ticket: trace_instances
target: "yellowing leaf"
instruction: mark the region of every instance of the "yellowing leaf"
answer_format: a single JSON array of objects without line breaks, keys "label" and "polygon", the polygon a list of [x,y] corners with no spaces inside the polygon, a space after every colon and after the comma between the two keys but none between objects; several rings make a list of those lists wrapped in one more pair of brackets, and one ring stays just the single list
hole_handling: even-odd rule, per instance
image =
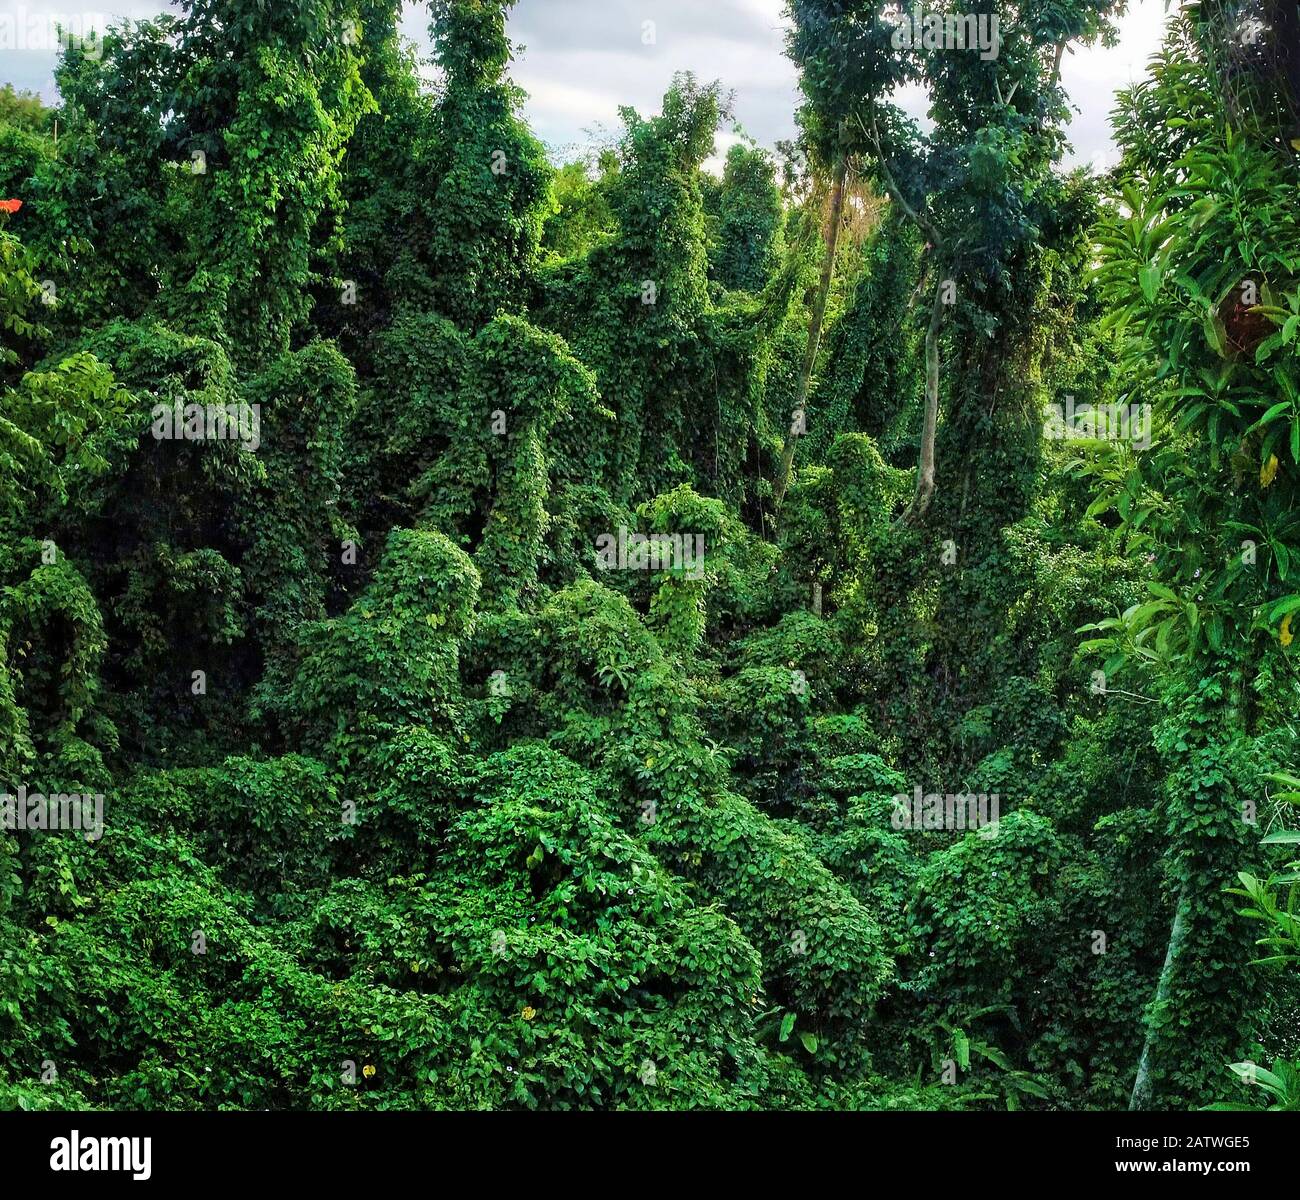
[{"label": "yellowing leaf", "polygon": [[1287,647],[1291,645],[1294,639],[1294,635],[1291,628],[1292,618],[1294,614],[1288,613],[1282,622],[1279,632],[1279,640],[1282,646]]},{"label": "yellowing leaf", "polygon": [[1261,466],[1260,475],[1260,483],[1262,488],[1266,488],[1270,486],[1274,480],[1278,471],[1279,463],[1277,456],[1271,454],[1266,462]]}]

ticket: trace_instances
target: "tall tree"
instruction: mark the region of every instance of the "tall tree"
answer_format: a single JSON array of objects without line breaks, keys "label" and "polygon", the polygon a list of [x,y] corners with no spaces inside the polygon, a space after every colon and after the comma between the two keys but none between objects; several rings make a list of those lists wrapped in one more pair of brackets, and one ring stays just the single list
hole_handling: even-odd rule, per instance
[{"label": "tall tree", "polygon": [[550,195],[551,170],[542,148],[519,115],[523,94],[505,75],[512,51],[506,32],[506,15],[515,0],[432,0],[430,7],[436,59],[445,77],[435,116],[434,184],[430,204],[429,283],[437,309],[461,326],[476,330],[503,308],[520,304],[536,261]]},{"label": "tall tree", "polygon": [[1252,41],[1252,4],[1225,3],[1189,8],[1174,20],[1153,77],[1121,95],[1117,118],[1121,189],[1100,232],[1100,282],[1122,348],[1128,398],[1155,411],[1155,437],[1151,448],[1126,458],[1122,472],[1091,466],[1107,483],[1095,505],[1117,511],[1130,539],[1151,561],[1150,599],[1101,624],[1095,646],[1111,653],[1105,669],[1146,669],[1165,704],[1158,744],[1170,768],[1163,804],[1173,928],[1147,1017],[1145,1040],[1131,1097],[1131,1107],[1206,1102],[1221,1092],[1224,1066],[1248,1045],[1259,980],[1246,967],[1250,933],[1225,891],[1253,854],[1259,777],[1275,754],[1273,732],[1289,720],[1298,696],[1289,652],[1293,614],[1300,610],[1292,566],[1299,551],[1300,377],[1300,229],[1293,200],[1300,182],[1295,153],[1281,136],[1291,120],[1274,72],[1257,68],[1268,59]]}]

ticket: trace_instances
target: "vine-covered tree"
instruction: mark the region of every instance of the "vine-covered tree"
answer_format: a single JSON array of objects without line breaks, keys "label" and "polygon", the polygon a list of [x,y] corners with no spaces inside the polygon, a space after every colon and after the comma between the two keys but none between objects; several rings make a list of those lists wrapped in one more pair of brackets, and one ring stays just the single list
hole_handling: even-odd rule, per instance
[{"label": "vine-covered tree", "polygon": [[[187,0],[61,56],[55,103],[0,91],[0,1107],[76,1109],[1088,1109],[1300,1106],[1295,951],[1297,518],[1300,292],[1294,7],[1280,0],[1204,0],[1175,14],[1149,79],[1120,94],[1110,177],[1065,168],[1064,54],[1113,35],[1110,0],[1029,7],[989,0],[904,38],[896,4],[793,0],[788,43],[804,89],[796,142],[774,155],[737,128],[724,84],[678,73],[655,112],[623,108],[618,136],[570,162],[535,139],[513,81],[509,0],[433,0],[433,71],[402,38],[395,0]],[[925,95],[924,123],[899,106],[904,86]]]}]

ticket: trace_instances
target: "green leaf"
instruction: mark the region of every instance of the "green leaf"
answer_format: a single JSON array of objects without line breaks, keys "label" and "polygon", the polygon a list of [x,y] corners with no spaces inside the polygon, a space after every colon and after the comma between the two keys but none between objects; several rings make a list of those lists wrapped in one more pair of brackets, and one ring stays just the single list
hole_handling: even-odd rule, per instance
[{"label": "green leaf", "polygon": [[1046,1088],[1036,1080],[1024,1074],[1018,1073],[1010,1082],[1010,1086],[1017,1088],[1021,1091],[1039,1098],[1046,1099],[1050,1097]]},{"label": "green leaf", "polygon": [[1012,1063],[1000,1049],[979,1042],[974,1048],[976,1052],[1002,1069],[1009,1072],[1014,1069]]},{"label": "green leaf", "polygon": [[1277,349],[1283,344],[1283,333],[1279,330],[1267,338],[1256,348],[1255,359],[1256,364],[1262,363]]},{"label": "green leaf", "polygon": [[1300,595],[1293,594],[1278,601],[1273,607],[1269,615],[1269,624],[1278,622],[1283,616],[1300,608]]},{"label": "green leaf", "polygon": [[1289,401],[1283,400],[1270,407],[1259,420],[1247,430],[1247,435],[1270,423],[1285,412],[1289,411],[1291,406]]},{"label": "green leaf", "polygon": [[1215,352],[1222,357],[1226,352],[1226,337],[1221,323],[1213,309],[1207,309],[1202,323],[1206,341]]},{"label": "green leaf", "polygon": [[965,1032],[959,1029],[953,1032],[953,1049],[960,1069],[964,1072],[969,1070],[970,1062],[970,1042]]},{"label": "green leaf", "polygon": [[1139,279],[1142,291],[1148,303],[1153,302],[1159,289],[1162,272],[1157,263],[1150,263],[1140,269],[1139,274]]}]

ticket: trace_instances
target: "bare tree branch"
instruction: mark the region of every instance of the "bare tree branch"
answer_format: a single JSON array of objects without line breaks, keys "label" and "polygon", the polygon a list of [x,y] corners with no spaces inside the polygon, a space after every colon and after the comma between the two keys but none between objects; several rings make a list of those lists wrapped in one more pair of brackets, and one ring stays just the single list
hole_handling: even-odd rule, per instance
[{"label": "bare tree branch", "polygon": [[926,385],[925,404],[916,489],[912,503],[899,521],[900,525],[916,526],[924,519],[935,490],[935,451],[939,401],[939,340],[943,318],[945,279],[945,272],[940,271],[936,282],[930,322],[925,339]]},{"label": "bare tree branch", "polygon": [[774,508],[779,511],[792,474],[795,451],[804,417],[804,408],[820,343],[827,302],[831,286],[843,212],[849,156],[842,154],[836,166],[826,231],[823,267],[811,317],[806,350],[799,381],[795,408],[783,450],[782,460],[774,491]]},{"label": "bare tree branch", "polygon": [[924,231],[932,246],[939,248],[942,240],[936,227],[930,219],[907,202],[895,181],[883,153],[875,120],[873,115],[871,130],[867,129],[859,114],[856,118],[863,132],[872,142],[877,162],[880,168],[887,191],[909,219]]}]

